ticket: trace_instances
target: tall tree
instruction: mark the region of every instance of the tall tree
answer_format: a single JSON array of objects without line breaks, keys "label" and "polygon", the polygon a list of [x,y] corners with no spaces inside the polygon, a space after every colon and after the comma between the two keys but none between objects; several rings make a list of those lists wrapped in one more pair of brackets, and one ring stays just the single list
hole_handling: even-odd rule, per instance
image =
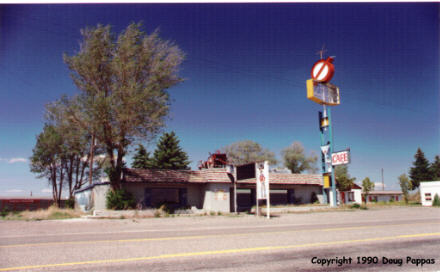
[{"label": "tall tree", "polygon": [[189,169],[189,163],[187,154],[183,151],[179,145],[179,141],[176,136],[174,132],[169,133],[164,133],[161,137],[157,145],[153,158],[153,164],[154,168],[161,169]]},{"label": "tall tree", "polygon": [[415,159],[414,163],[413,161],[413,166],[414,167],[410,168],[409,174],[413,188],[414,189],[418,188],[420,183],[420,181],[429,181],[433,180],[430,169],[429,168],[430,165],[428,160],[426,159],[424,154],[420,148],[418,148],[416,153],[414,157]]},{"label": "tall tree", "polygon": [[131,166],[132,168],[143,169],[149,169],[153,168],[153,162],[151,157],[150,159],[150,154],[145,148],[142,144],[139,144],[137,150],[136,148],[136,153],[133,157],[133,161]]},{"label": "tall tree", "polygon": [[316,173],[318,169],[316,165],[318,157],[313,153],[308,156],[305,155],[304,149],[303,145],[299,142],[293,142],[291,145],[282,150],[282,155],[284,160],[284,164],[287,168],[291,170],[292,173],[301,173],[304,171],[308,171],[312,173]]},{"label": "tall tree", "polygon": [[402,174],[398,177],[399,181],[399,184],[401,188],[404,198],[405,203],[407,204],[408,202],[409,190],[411,190],[412,189],[411,182],[407,176],[406,174]]},{"label": "tall tree", "polygon": [[[45,118],[47,123],[53,126],[53,127],[62,138],[60,151],[62,152],[62,156],[66,158],[66,162],[63,166],[65,170],[65,178],[69,195],[69,198],[73,198],[74,191],[81,188],[87,181],[87,175],[90,170],[89,160],[91,145],[91,136],[86,130],[81,127],[76,125],[69,117],[68,112],[69,99],[64,95],[61,99],[46,105],[46,111]],[[99,163],[96,163],[97,167],[94,167],[96,171],[93,171],[92,179],[96,179],[101,173]],[[97,154],[102,154],[102,150],[98,147]]]},{"label": "tall tree", "polygon": [[114,189],[120,187],[123,159],[130,144],[136,141],[144,140],[155,136],[163,125],[169,110],[170,101],[167,89],[182,81],[178,74],[178,69],[183,59],[183,54],[178,47],[171,43],[160,39],[157,30],[149,35],[142,32],[140,24],[131,24],[117,36],[111,32],[110,26],[99,25],[93,28],[87,28],[81,31],[83,39],[78,54],[71,56],[64,55],[64,60],[70,70],[74,83],[82,91],[72,105],[71,115],[73,120],[97,139],[104,147],[110,161],[109,178]]},{"label": "tall tree", "polygon": [[371,191],[374,190],[375,184],[374,186],[374,182],[370,181],[369,177],[366,177],[362,182],[362,190],[364,194],[365,200],[365,202],[366,204],[368,200],[368,196]]},{"label": "tall tree", "polygon": [[222,148],[221,150],[226,153],[227,157],[229,163],[237,165],[245,164],[254,162],[259,161],[269,161],[270,164],[273,165],[277,164],[277,160],[275,158],[275,154],[267,149],[263,148],[260,144],[250,140],[246,140],[242,141],[236,142]]},{"label": "tall tree", "polygon": [[440,180],[440,156],[438,155],[436,155],[434,161],[430,166],[430,170],[432,179],[435,180]]},{"label": "tall tree", "polygon": [[356,178],[352,178],[348,172],[348,168],[347,165],[339,165],[335,167],[335,178],[337,183],[336,184],[339,191],[346,191],[350,190]]},{"label": "tall tree", "polygon": [[52,188],[53,199],[57,206],[60,206],[65,174],[64,167],[67,161],[63,153],[63,140],[61,135],[57,131],[54,126],[45,124],[43,130],[37,137],[37,141],[35,146],[33,149],[33,153],[30,159],[31,163],[30,164],[31,171],[38,174],[37,178],[47,178],[49,184]]}]

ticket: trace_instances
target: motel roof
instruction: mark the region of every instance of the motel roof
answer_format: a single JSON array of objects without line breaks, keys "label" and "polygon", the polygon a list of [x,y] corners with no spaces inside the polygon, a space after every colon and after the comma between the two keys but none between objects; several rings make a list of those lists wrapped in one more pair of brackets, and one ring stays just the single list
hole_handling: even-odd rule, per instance
[{"label": "motel roof", "polygon": [[[323,186],[322,175],[316,174],[295,174],[281,173],[277,173],[269,172],[269,180],[270,184],[281,184],[304,185],[318,185]],[[254,177],[250,179],[238,180],[238,184],[255,184],[256,181]]]},{"label": "motel roof", "polygon": [[199,170],[196,171],[192,170],[179,170],[157,169],[124,169],[124,174],[123,181],[131,183],[135,182],[148,183],[232,183],[232,176],[226,172],[224,168],[215,168]]},{"label": "motel roof", "polygon": [[371,191],[367,194],[370,195],[400,195],[403,193],[400,191],[394,191],[388,190],[390,191]]},{"label": "motel roof", "polygon": [[[154,169],[132,169],[128,168],[124,170],[124,174],[123,181],[130,183],[232,183],[233,179],[232,175],[227,172],[224,168],[213,168],[198,170],[176,170]],[[274,173],[270,173],[270,184],[289,184],[312,185],[318,185],[322,186],[322,176],[314,174],[296,174]],[[251,179],[238,180],[238,184],[255,184],[255,178]]]}]

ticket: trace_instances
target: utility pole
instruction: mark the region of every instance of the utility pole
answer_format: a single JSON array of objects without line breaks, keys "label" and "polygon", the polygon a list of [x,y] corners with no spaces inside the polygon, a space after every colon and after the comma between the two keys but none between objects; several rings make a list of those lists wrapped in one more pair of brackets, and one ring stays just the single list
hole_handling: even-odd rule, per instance
[{"label": "utility pole", "polygon": [[382,167],[381,171],[382,181],[382,191],[384,191],[384,174],[383,176],[384,171]]},{"label": "utility pole", "polygon": [[90,150],[90,154],[89,171],[89,185],[92,185],[93,173],[93,167],[94,153],[95,139],[95,135],[96,134],[92,133],[91,145]]}]

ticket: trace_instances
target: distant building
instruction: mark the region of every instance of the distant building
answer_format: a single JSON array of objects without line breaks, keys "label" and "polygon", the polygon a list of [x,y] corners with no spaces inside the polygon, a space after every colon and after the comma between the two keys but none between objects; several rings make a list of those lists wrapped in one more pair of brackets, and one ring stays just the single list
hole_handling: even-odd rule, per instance
[{"label": "distant building", "polygon": [[[54,203],[53,199],[48,197],[0,197],[0,210],[17,211],[31,210],[46,209],[53,205]],[[62,198],[61,203],[61,207],[64,207],[66,200]]]},{"label": "distant building", "polygon": [[433,201],[436,194],[440,197],[440,181],[431,181],[429,182],[420,182],[419,191],[420,191],[421,201],[423,206],[432,206]]},{"label": "distant building", "polygon": [[[378,202],[382,201],[385,202],[396,201],[401,201],[403,195],[401,191],[372,191],[368,193],[368,201],[371,202]],[[365,200],[365,195],[363,192],[362,197],[362,199]]]}]

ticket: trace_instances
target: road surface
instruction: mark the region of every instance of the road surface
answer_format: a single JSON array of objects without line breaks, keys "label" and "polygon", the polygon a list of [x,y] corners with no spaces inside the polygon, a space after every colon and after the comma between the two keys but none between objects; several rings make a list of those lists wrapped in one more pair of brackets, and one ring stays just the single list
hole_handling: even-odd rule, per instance
[{"label": "road surface", "polygon": [[43,221],[0,221],[0,271],[209,271],[440,271],[440,209],[423,207],[391,207],[383,209],[295,214],[285,214],[269,219],[250,216],[217,216],[134,219],[86,219]]}]

